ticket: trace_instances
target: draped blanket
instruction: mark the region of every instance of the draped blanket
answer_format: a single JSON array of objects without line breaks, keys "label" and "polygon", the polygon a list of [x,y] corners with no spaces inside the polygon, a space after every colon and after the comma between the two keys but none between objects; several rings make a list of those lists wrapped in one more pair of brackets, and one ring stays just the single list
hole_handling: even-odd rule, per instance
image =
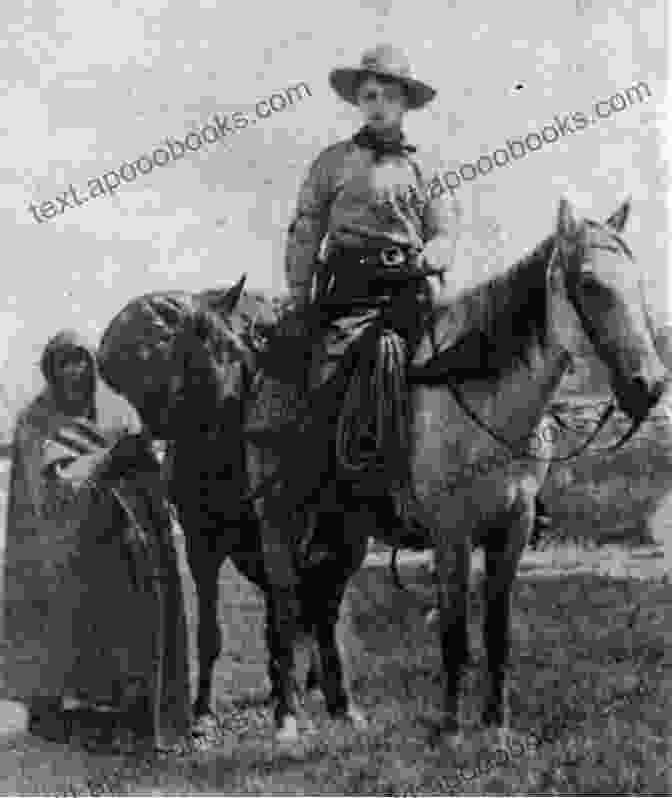
[{"label": "draped blanket", "polygon": [[[158,473],[133,473],[116,482],[113,491],[95,481],[111,445],[126,432],[140,429],[128,410],[125,422],[68,417],[60,412],[47,390],[19,415],[14,436],[4,570],[2,647],[0,651],[0,689],[5,696],[31,704],[36,697],[68,697],[121,710],[145,699],[156,743],[172,745],[188,733],[190,710],[186,626],[177,552],[163,501]],[[138,541],[138,524],[147,535],[142,546],[128,544]],[[158,639],[156,630],[163,630],[163,640]]]},{"label": "draped blanket", "polygon": [[[104,332],[98,351],[97,359],[101,374],[107,383],[130,402],[150,428],[165,432],[165,425],[161,419],[165,417],[165,409],[174,405],[177,379],[182,377],[183,364],[176,352],[176,344],[186,324],[199,309],[209,309],[222,292],[208,291],[196,294],[175,291],[151,293],[132,300],[110,323]],[[243,293],[234,312],[228,320],[235,332],[248,337],[254,324],[264,327],[274,323],[274,313],[269,302],[258,295]]]}]

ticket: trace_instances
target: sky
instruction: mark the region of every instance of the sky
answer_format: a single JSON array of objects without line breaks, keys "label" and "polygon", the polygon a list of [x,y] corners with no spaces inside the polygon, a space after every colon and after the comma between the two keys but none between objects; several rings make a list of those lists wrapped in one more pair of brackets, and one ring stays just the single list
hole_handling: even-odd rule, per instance
[{"label": "sky", "polygon": [[[284,241],[300,183],[312,159],[325,147],[352,134],[360,124],[357,111],[340,101],[328,86],[328,73],[334,66],[358,64],[363,49],[386,41],[406,49],[417,76],[438,89],[437,99],[425,109],[408,115],[408,138],[455,169],[573,112],[589,113],[594,104],[645,80],[651,96],[471,182],[464,182],[456,193],[464,211],[458,253],[459,267],[484,274],[514,261],[552,231],[559,198],[566,195],[580,214],[605,219],[628,194],[634,201],[626,238],[646,272],[656,322],[672,321],[667,245],[668,170],[662,144],[665,121],[666,65],[664,2],[608,2],[604,0],[515,0],[499,5],[487,0],[344,0],[328,4],[307,0],[169,3],[158,0],[120,4],[104,0],[4,1],[0,9],[2,51],[0,216],[4,242],[3,290],[0,294],[0,381],[12,413],[40,386],[35,364],[47,339],[62,327],[76,327],[95,342],[111,318],[133,297],[149,291],[172,289],[199,290],[229,284],[246,271],[249,286],[275,295],[284,289]],[[114,168],[210,122],[214,115],[250,110],[255,103],[302,81],[310,87],[310,96],[230,137],[122,185],[113,196],[100,196],[39,224],[29,209]]]}]

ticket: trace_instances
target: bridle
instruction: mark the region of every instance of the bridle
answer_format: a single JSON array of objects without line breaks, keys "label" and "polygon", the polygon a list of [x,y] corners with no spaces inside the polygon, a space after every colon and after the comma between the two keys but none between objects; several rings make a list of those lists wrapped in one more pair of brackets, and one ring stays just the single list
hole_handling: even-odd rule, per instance
[{"label": "bridle", "polygon": [[[518,454],[521,446],[529,444],[529,436],[515,441],[508,440],[500,433],[488,425],[469,405],[458,383],[444,377],[444,383],[451,392],[461,410],[480,428],[486,432],[492,439],[509,451],[513,459],[524,459],[547,463],[557,463],[570,461],[580,456],[593,443],[617,410],[617,403],[613,393],[598,420],[595,428],[586,439],[569,454],[561,457],[540,457],[529,451],[522,455]],[[266,494],[271,487],[286,478],[279,468],[276,473],[263,480],[257,487],[248,491],[242,499],[251,502]],[[572,304],[590,340],[596,337],[596,329],[582,307],[575,290],[570,291]],[[615,444],[597,450],[598,453],[611,453],[623,447],[637,432],[644,419],[632,421],[630,427]],[[563,258],[562,268],[566,274],[570,272],[566,254],[556,236],[553,250],[546,267],[547,273],[555,264],[556,260]],[[298,429],[304,419],[302,414],[297,420],[289,423],[289,427]],[[562,349],[568,363],[571,358],[569,351]]]},{"label": "bridle", "polygon": [[[528,451],[522,455],[516,454],[521,446],[529,444],[529,436],[515,441],[510,441],[487,424],[468,404],[458,383],[447,378],[445,385],[449,388],[461,410],[478,426],[487,433],[490,437],[509,451],[514,459],[525,459],[548,463],[567,462],[580,456],[593,443],[617,409],[617,403],[612,391],[609,402],[602,412],[594,430],[576,449],[569,454],[561,457],[540,457]],[[568,295],[585,331],[592,343],[597,334],[594,324],[583,308],[574,284],[568,291]],[[598,454],[614,452],[623,447],[636,433],[643,422],[643,418],[632,422],[630,427],[615,444],[596,450]],[[555,266],[556,259],[563,259],[561,267],[566,275],[570,272],[566,254],[557,236],[552,253],[546,267],[547,273]],[[569,362],[571,357],[569,351],[562,349]]]}]

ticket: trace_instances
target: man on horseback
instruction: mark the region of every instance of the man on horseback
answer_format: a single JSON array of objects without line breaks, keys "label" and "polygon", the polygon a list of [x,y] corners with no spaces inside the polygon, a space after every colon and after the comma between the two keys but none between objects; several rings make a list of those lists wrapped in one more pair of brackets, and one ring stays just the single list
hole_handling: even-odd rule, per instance
[{"label": "man on horseback", "polygon": [[[424,107],[437,95],[435,89],[413,78],[406,54],[386,44],[363,53],[360,67],[334,69],[329,82],[339,97],[359,108],[365,123],[355,136],[326,148],[313,162],[300,189],[296,210],[288,232],[285,268],[293,309],[294,332],[308,344],[306,378],[311,392],[330,383],[352,347],[369,331],[382,306],[392,298],[396,305],[386,320],[406,342],[406,359],[410,358],[422,337],[431,331],[431,312],[444,270],[452,265],[455,256],[461,213],[460,203],[445,191],[438,173],[405,138],[402,127],[406,112]],[[290,506],[299,506],[322,482],[328,463],[324,438],[311,427],[304,437],[304,449],[312,447],[305,460],[307,472],[298,474],[285,498]],[[379,528],[391,533],[388,542],[424,548],[424,531],[401,521],[390,500],[374,502]],[[343,407],[343,388],[327,394],[332,425]],[[549,523],[545,509],[538,501],[537,538]]]},{"label": "man on horseback", "polygon": [[[392,46],[382,45],[364,53],[360,67],[335,69],[330,76],[331,86],[341,98],[361,109],[365,124],[354,137],[328,147],[314,161],[301,188],[294,217],[289,227],[286,257],[286,276],[291,296],[298,308],[311,302],[315,280],[322,290],[328,273],[333,273],[339,284],[344,277],[361,275],[363,267],[401,265],[413,251],[417,260],[439,268],[452,259],[456,243],[460,208],[456,200],[448,201],[432,179],[437,177],[421,160],[415,147],[406,143],[402,128],[405,112],[422,108],[436,96],[435,90],[411,77],[411,68],[404,54]],[[430,241],[445,242],[447,253],[431,256],[424,248]],[[326,237],[321,264],[317,258]]]},{"label": "man on horseback", "polygon": [[[340,98],[360,108],[365,124],[354,137],[328,147],[314,160],[300,190],[295,215],[289,227],[286,256],[286,276],[297,319],[312,320],[294,330],[312,342],[307,375],[311,395],[334,378],[348,353],[364,337],[384,305],[397,304],[386,326],[401,334],[410,356],[426,329],[436,287],[431,283],[454,259],[461,207],[445,193],[435,169],[431,169],[413,146],[407,143],[402,128],[406,111],[421,109],[436,96],[436,91],[413,77],[406,55],[390,45],[381,45],[363,54],[360,67],[334,69],[329,82]],[[305,460],[311,473],[295,477],[313,484],[324,470],[325,437],[307,434],[305,439],[316,448]],[[332,392],[329,416],[333,422],[339,413],[344,390]],[[377,508],[384,512],[392,506],[384,503]]]}]

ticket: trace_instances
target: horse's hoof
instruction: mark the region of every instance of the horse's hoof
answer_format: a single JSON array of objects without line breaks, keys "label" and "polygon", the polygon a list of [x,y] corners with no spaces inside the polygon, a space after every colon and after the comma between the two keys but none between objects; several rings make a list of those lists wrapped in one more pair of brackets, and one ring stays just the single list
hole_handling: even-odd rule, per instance
[{"label": "horse's hoof", "polygon": [[436,725],[430,732],[428,740],[430,747],[447,746],[452,749],[458,749],[464,744],[464,735],[461,730],[455,731],[447,731],[443,725]]},{"label": "horse's hoof", "polygon": [[306,689],[305,696],[307,698],[315,701],[324,700],[324,693],[322,689],[319,685],[317,685]]},{"label": "horse's hoof", "polygon": [[434,608],[427,612],[425,619],[425,625],[428,627],[433,625],[437,623],[440,618],[440,614],[438,609]]},{"label": "horse's hoof", "polygon": [[368,727],[368,720],[363,711],[359,708],[351,705],[348,709],[344,717],[353,727],[356,731],[365,731]]},{"label": "horse's hoof", "polygon": [[500,748],[507,749],[511,741],[512,734],[511,729],[507,726],[499,726],[492,729],[496,747]]},{"label": "horse's hoof", "polygon": [[221,729],[221,724],[219,718],[212,712],[206,712],[195,718],[191,728],[192,737],[211,737],[216,735]]},{"label": "horse's hoof", "polygon": [[299,735],[298,722],[296,717],[292,715],[286,715],[281,724],[279,724],[274,737],[276,743],[281,745],[292,744],[298,742],[300,738]]},{"label": "horse's hoof", "polygon": [[482,720],[484,726],[497,730],[501,729],[504,730],[509,728],[509,713],[506,707],[505,707],[495,705],[491,707],[486,707],[483,713]]},{"label": "horse's hoof", "polygon": [[440,745],[447,745],[452,748],[457,748],[463,744],[464,740],[464,736],[461,728],[459,724],[453,717],[450,718],[428,719],[423,722],[429,730],[428,739],[429,746],[434,748]]}]

